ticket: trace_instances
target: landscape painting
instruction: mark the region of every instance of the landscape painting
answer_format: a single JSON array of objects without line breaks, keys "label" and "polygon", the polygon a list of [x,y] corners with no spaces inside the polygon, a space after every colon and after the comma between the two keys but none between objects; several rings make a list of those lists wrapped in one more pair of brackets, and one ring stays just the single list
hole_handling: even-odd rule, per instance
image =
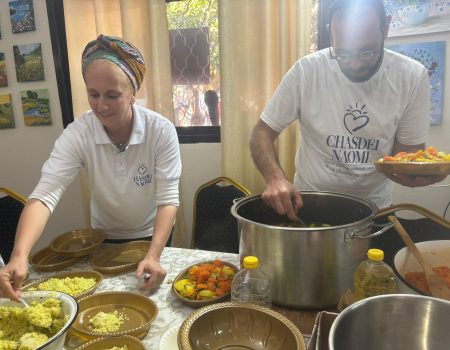
[{"label": "landscape painting", "polygon": [[49,96],[48,89],[40,89],[36,90],[29,90],[21,91],[21,99],[22,105],[25,124],[27,126],[35,126],[52,125],[50,109]]},{"label": "landscape painting", "polygon": [[387,48],[414,59],[423,64],[428,71],[429,81],[430,81],[431,99],[430,124],[441,124],[442,117],[444,82],[445,64],[445,41],[437,41],[433,42],[428,42],[414,43],[399,45],[386,45]]},{"label": "landscape painting", "polygon": [[34,44],[17,45],[13,46],[14,58],[15,62],[17,81],[19,82],[38,81],[45,80],[42,54],[41,43],[32,43]]},{"label": "landscape painting", "polygon": [[0,87],[4,87],[8,86],[7,71],[6,69],[5,56],[3,52],[0,52]]},{"label": "landscape painting", "polygon": [[14,33],[19,33],[31,31],[35,31],[36,30],[34,13],[33,2],[32,0],[18,0],[9,2],[9,7],[11,23],[12,31]]},{"label": "landscape painting", "polygon": [[12,104],[11,101],[11,94],[0,94],[0,129],[13,128],[15,127],[15,124]]}]

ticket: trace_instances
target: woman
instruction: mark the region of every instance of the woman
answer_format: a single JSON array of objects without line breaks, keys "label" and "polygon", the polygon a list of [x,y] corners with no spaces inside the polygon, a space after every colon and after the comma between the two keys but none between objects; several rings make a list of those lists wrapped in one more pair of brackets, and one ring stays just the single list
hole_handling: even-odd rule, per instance
[{"label": "woman", "polygon": [[138,239],[151,239],[152,243],[146,256],[139,264],[136,271],[137,279],[145,273],[151,275],[144,281],[144,288],[153,289],[161,284],[166,273],[159,263],[160,256],[172,230],[179,201],[178,187],[181,167],[178,139],[174,126],[163,116],[135,104],[135,95],[141,85],[145,72],[144,61],[139,51],[131,44],[115,37],[101,35],[87,45],[82,56],[82,70],[91,110],[68,126],[56,142],[50,157],[44,165],[39,183],[29,198],[19,221],[14,249],[9,262],[0,272],[0,295],[16,300],[20,293],[20,286],[27,272],[27,260],[32,248],[40,236],[51,214],[65,190],[83,167],[87,170],[91,193],[91,219],[92,227],[106,230],[108,242],[116,242]]}]

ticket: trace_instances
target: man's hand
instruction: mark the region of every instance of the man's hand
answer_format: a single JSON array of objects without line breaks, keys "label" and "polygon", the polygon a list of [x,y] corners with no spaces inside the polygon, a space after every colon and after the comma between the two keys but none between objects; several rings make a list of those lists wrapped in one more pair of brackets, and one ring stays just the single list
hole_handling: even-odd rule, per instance
[{"label": "man's hand", "polygon": [[144,273],[148,274],[148,277],[144,277],[144,282],[141,289],[150,290],[154,290],[158,288],[162,283],[166,275],[166,270],[164,270],[160,264],[159,260],[152,257],[147,256],[138,265],[135,276],[139,279]]},{"label": "man's hand", "polygon": [[411,187],[421,187],[431,185],[443,181],[446,177],[446,175],[434,175],[420,176],[414,175],[392,174],[385,174],[388,178],[397,183],[404,186]]},{"label": "man's hand", "polygon": [[27,275],[27,263],[12,259],[7,265],[0,270],[0,296],[19,302],[20,288]]},{"label": "man's hand", "polygon": [[278,180],[273,180],[267,183],[266,189],[264,191],[262,195],[262,199],[270,206],[280,215],[287,215],[291,221],[296,221],[297,217],[297,212],[303,205],[303,201],[300,192],[296,189],[294,185],[285,179],[276,179]]}]

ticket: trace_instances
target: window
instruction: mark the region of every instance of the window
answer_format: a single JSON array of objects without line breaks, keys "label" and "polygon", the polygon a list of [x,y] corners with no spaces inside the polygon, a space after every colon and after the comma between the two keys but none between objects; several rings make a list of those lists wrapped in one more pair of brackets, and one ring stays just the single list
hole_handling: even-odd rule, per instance
[{"label": "window", "polygon": [[220,78],[218,32],[218,0],[185,0],[183,1],[172,1],[167,4],[167,13],[171,59],[172,85],[175,120],[181,143],[206,142],[220,142]]}]

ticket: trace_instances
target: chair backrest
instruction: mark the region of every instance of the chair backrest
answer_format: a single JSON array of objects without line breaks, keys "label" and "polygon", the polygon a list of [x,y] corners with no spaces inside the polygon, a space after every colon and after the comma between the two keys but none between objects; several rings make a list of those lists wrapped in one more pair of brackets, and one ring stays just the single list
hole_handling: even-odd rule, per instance
[{"label": "chair backrest", "polygon": [[4,196],[0,197],[0,255],[6,264],[9,260],[14,244],[15,236],[20,216],[24,207],[26,202],[26,198],[19,194],[9,189],[0,187],[0,194],[7,194]]},{"label": "chair backrest", "polygon": [[199,249],[210,250],[224,252],[239,253],[239,236],[238,232],[237,221],[231,214],[230,210],[233,204],[234,199],[250,195],[250,191],[230,178],[224,177],[219,177],[200,186],[197,190],[194,197],[193,237],[191,247]]}]

